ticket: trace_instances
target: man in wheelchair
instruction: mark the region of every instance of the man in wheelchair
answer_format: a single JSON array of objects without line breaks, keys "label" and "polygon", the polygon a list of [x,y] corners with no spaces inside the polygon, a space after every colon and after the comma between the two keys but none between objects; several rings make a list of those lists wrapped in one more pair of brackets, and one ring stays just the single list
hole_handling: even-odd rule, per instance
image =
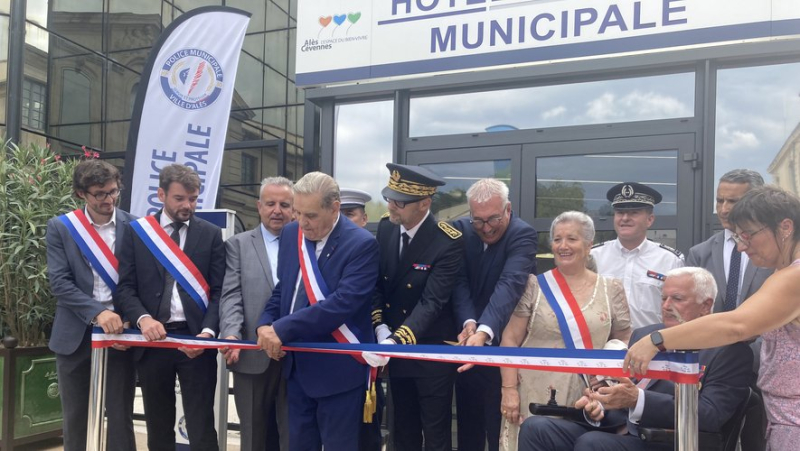
[{"label": "man in wheelchair", "polygon": [[[584,421],[571,420],[534,415],[525,420],[520,430],[519,451],[546,450],[550,451],[571,450],[671,450],[674,446],[670,440],[653,442],[642,440],[653,438],[651,433],[639,433],[648,428],[674,429],[674,383],[666,380],[633,379],[623,378],[601,381],[592,378],[592,385],[576,403],[575,408],[584,410]],[[733,419],[737,411],[742,411],[749,396],[753,377],[752,369],[753,353],[747,344],[738,343],[728,346],[700,351],[699,360],[701,374],[698,407],[699,431],[716,434],[724,443],[728,420],[739,423],[735,430],[737,437],[741,426],[741,418]],[[629,340],[631,344],[648,334],[657,346],[661,337],[658,331],[711,313],[718,286],[710,273],[703,268],[685,267],[669,271],[662,288],[662,323],[636,329]]]}]

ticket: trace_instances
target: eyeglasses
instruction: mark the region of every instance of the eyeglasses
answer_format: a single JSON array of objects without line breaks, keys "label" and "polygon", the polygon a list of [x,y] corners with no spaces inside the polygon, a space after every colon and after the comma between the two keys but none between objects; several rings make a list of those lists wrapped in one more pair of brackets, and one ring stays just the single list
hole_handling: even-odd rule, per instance
[{"label": "eyeglasses", "polygon": [[92,196],[96,201],[101,202],[105,200],[110,196],[111,198],[116,199],[120,195],[121,191],[120,189],[113,189],[112,191],[106,192],[91,193],[87,191],[86,194]]},{"label": "eyeglasses", "polygon": [[477,229],[482,229],[486,223],[491,227],[495,227],[500,224],[503,218],[503,215],[496,215],[485,220],[479,219],[470,218],[469,222]]},{"label": "eyeglasses", "polygon": [[732,235],[733,240],[738,244],[743,244],[741,245],[749,246],[751,240],[753,236],[764,230],[769,227],[765,226],[753,232],[743,232],[738,234],[734,232]]},{"label": "eyeglasses", "polygon": [[409,201],[399,201],[383,196],[383,199],[388,203],[392,203],[397,207],[401,209],[405,208],[407,205],[419,202],[425,198],[421,198]]}]

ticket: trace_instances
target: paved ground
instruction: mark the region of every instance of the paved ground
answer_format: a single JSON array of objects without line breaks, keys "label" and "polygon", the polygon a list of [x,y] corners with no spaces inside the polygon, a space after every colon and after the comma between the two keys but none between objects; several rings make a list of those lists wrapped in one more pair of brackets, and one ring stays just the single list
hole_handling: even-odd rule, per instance
[{"label": "paved ground", "polygon": [[[27,451],[50,451],[63,450],[62,440],[59,438],[55,438],[35,444],[17,447],[14,450]],[[134,427],[136,435],[137,450],[143,451],[147,451],[146,436],[146,430],[143,422],[139,421],[134,421]],[[229,431],[227,443],[227,451],[240,451],[239,432]]]}]

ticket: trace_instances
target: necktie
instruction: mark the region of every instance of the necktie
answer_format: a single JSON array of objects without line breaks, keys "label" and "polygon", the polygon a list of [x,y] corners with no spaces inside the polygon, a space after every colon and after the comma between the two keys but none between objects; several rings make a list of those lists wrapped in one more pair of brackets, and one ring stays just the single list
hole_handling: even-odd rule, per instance
[{"label": "necktie", "polygon": [[741,254],[735,246],[731,253],[729,271],[727,280],[726,295],[723,304],[723,311],[730,311],[735,309],[737,305],[739,279],[741,263]]},{"label": "necktie", "polygon": [[409,235],[405,232],[404,231],[401,235],[402,241],[402,245],[399,257],[399,260],[402,260],[404,255],[405,255],[407,247],[408,247],[410,239]]},{"label": "necktie", "polygon": [[[302,270],[299,274],[300,279],[296,294],[290,310],[290,314],[300,309],[304,308],[309,304],[309,300],[302,277]],[[306,240],[307,248],[309,255],[313,255],[316,260],[316,248],[317,242]],[[312,268],[306,268],[310,271]]]},{"label": "necktie", "polygon": [[[165,276],[162,297],[159,307],[158,314],[156,319],[160,322],[165,323],[170,319],[170,310],[174,284],[175,286],[175,281],[173,277],[169,272],[165,270]],[[170,236],[173,241],[180,247],[180,237],[179,233],[181,228],[184,224],[181,222],[174,222],[171,224],[173,231]]]}]

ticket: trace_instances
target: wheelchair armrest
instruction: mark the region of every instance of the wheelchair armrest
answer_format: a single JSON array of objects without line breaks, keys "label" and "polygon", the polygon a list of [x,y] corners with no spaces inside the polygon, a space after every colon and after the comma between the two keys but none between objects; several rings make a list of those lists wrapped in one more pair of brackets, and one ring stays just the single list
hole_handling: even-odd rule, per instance
[{"label": "wheelchair armrest", "polygon": [[584,414],[582,409],[577,409],[572,407],[558,406],[550,406],[545,404],[531,403],[530,402],[529,407],[530,412],[535,415],[556,417],[560,417],[569,420],[581,422],[585,422]]}]

